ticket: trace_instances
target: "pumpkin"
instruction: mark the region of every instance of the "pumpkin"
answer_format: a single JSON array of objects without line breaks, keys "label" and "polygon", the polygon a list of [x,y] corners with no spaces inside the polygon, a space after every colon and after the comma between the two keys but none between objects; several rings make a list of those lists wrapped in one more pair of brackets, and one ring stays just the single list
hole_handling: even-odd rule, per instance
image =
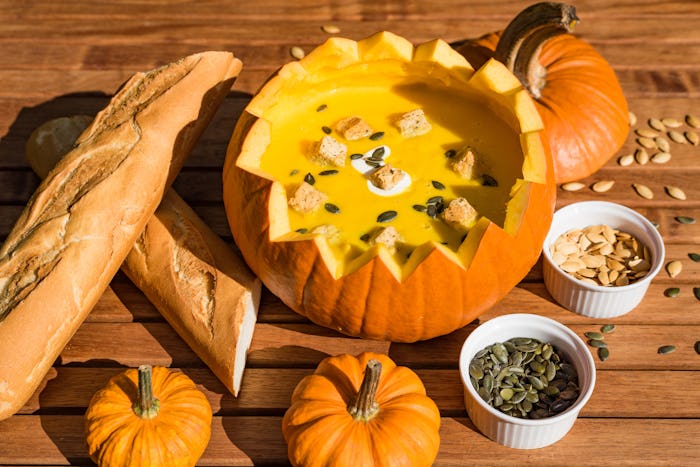
[{"label": "pumpkin", "polygon": [[99,465],[115,467],[122,466],[193,466],[201,456],[209,442],[211,431],[212,410],[207,399],[190,378],[179,372],[173,372],[164,367],[143,365],[137,369],[129,369],[112,377],[105,386],[93,395],[85,415],[85,431],[90,458]]},{"label": "pumpkin", "polygon": [[[385,31],[359,41],[333,37],[300,60],[283,66],[252,99],[237,122],[228,149],[223,170],[223,197],[229,225],[244,259],[269,290],[293,310],[320,325],[348,335],[410,343],[443,335],[463,327],[500,300],[525,276],[537,260],[553,214],[556,187],[553,182],[550,155],[539,135],[543,125],[532,101],[517,79],[500,63],[492,59],[475,72],[469,63],[440,39],[414,47],[408,40]],[[303,108],[315,109],[319,99],[329,98],[343,88],[385,86],[388,93],[416,83],[420,86],[435,82],[454,93],[467,92],[480,102],[475,114],[463,116],[479,123],[480,112],[496,111],[504,122],[498,137],[512,137],[517,150],[499,155],[496,164],[518,173],[504,186],[503,217],[498,221],[482,216],[452,250],[435,240],[416,245],[402,264],[380,243],[353,256],[340,258],[332,253],[332,241],[323,235],[294,230],[290,225],[286,186],[261,168],[261,161],[274,138],[275,122]],[[357,193],[347,189],[345,204],[352,203]],[[292,140],[281,142],[293,151],[296,146]]]},{"label": "pumpkin", "polygon": [[617,153],[626,140],[629,130],[629,115],[627,102],[615,73],[606,60],[587,42],[570,34],[578,20],[574,6],[558,3],[538,3],[527,8],[514,18],[504,31],[487,34],[477,39],[462,41],[452,45],[476,67],[493,57],[505,64],[518,77],[534,99],[545,126],[545,134],[552,152],[556,182],[561,183],[581,179],[594,173]]},{"label": "pumpkin", "polygon": [[437,406],[428,396],[419,377],[407,367],[398,366],[386,355],[367,352],[356,356],[345,354],[326,358],[318,366],[314,373],[302,379],[293,392],[290,406],[284,415],[282,430],[287,443],[289,460],[293,465],[316,466],[431,466],[436,456],[440,442],[439,432],[440,416]]}]

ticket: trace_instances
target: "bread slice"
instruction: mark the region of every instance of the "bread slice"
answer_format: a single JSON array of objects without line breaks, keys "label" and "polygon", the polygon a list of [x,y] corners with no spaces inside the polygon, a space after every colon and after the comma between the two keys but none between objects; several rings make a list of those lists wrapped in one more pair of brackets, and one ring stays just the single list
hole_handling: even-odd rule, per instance
[{"label": "bread slice", "polygon": [[[246,355],[252,339],[260,301],[261,283],[235,251],[213,232],[174,190],[170,189],[164,198],[122,265],[121,269],[149,299],[182,338],[222,382],[234,396],[238,395],[246,361]],[[27,142],[26,153],[28,162],[38,175],[44,177],[51,169],[72,147],[76,140],[93,119],[89,116],[78,115],[49,120],[33,131]]]},{"label": "bread slice", "polygon": [[0,420],[11,416],[29,399],[65,346],[98,300],[150,219],[201,133],[228,92],[241,67],[241,62],[228,52],[203,52],[148,72],[136,74],[120,89],[78,140],[74,149],[62,159],[35,191],[0,250]]}]

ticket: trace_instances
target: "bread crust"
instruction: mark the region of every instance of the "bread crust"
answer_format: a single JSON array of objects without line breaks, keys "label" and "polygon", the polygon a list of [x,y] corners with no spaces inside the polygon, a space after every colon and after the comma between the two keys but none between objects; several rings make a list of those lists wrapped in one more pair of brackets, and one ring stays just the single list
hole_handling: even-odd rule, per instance
[{"label": "bread crust", "polygon": [[16,413],[35,391],[52,365],[106,288],[177,174],[194,144],[230,88],[241,67],[240,61],[227,52],[203,52],[149,72],[136,74],[123,86],[78,140],[74,149],[62,159],[35,191],[0,250],[0,421]]}]

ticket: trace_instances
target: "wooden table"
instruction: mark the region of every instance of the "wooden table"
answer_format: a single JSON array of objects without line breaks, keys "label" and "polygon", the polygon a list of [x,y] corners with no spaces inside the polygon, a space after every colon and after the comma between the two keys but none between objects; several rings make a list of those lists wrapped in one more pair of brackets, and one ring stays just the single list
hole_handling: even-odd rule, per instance
[{"label": "wooden table", "polygon": [[[690,260],[687,253],[700,252],[700,224],[685,225],[673,220],[678,214],[700,218],[700,147],[674,143],[669,164],[621,167],[613,159],[600,172],[583,181],[616,180],[613,189],[601,195],[587,188],[572,194],[559,189],[558,206],[586,199],[612,200],[630,206],[657,223],[666,243],[668,260],[682,260],[684,271],[673,280],[664,271],[656,278],[642,304],[626,316],[611,320],[618,328],[607,338],[612,357],[598,365],[596,390],[570,433],[562,441],[541,450],[523,451],[498,446],[477,431],[466,415],[457,365],[460,346],[478,322],[435,340],[408,345],[349,338],[308,323],[265,290],[240,397],[234,399],[121,272],[57,361],[44,386],[17,415],[0,423],[0,464],[64,465],[89,463],[82,437],[82,416],[91,395],[113,374],[145,362],[182,369],[207,395],[215,413],[211,441],[199,464],[204,465],[286,464],[287,460],[280,424],[294,386],[326,356],[346,352],[381,351],[418,372],[443,415],[438,465],[529,464],[568,464],[629,465],[652,464],[697,465],[700,449],[700,356],[692,348],[700,336],[700,301],[693,296],[693,287],[700,287],[700,265]],[[3,0],[0,6],[0,240],[4,239],[39,181],[24,160],[24,143],[33,128],[57,116],[98,112],[118,86],[135,71],[146,70],[205,48],[231,50],[244,61],[244,70],[176,182],[174,187],[221,236],[232,242],[222,204],[220,171],[231,129],[250,96],[276,68],[291,59],[288,50],[296,44],[308,51],[328,38],[321,25],[339,25],[342,35],[358,40],[380,30],[390,30],[418,43],[438,37],[451,41],[499,29],[530,1],[457,0],[425,1],[328,0],[228,2],[105,1]],[[700,114],[700,5],[697,1],[583,0],[576,3],[582,21],[576,33],[590,42],[613,64],[640,127],[650,117],[683,117],[688,113]],[[515,290],[478,321],[513,312],[531,312],[554,318],[579,334],[596,329],[605,322],[581,317],[554,304],[542,282],[541,264],[537,264]],[[640,199],[630,187],[635,182],[647,184],[657,194],[653,200]],[[685,202],[664,195],[664,185],[678,185],[689,195]],[[659,356],[656,349],[663,344],[677,345],[677,352]],[[664,296],[664,289],[674,286],[682,291],[677,299]],[[620,154],[631,152],[635,146],[632,135]]]}]

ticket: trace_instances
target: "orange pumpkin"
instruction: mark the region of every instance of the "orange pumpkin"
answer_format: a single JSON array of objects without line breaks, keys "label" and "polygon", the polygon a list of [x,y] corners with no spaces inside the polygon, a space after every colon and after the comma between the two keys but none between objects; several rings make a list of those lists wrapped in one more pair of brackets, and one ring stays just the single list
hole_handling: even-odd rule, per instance
[{"label": "orange pumpkin", "polygon": [[623,146],[629,131],[629,115],[627,102],[615,73],[604,57],[585,41],[569,34],[578,20],[574,6],[557,3],[538,3],[523,10],[504,31],[487,34],[477,39],[462,41],[452,45],[476,67],[493,57],[505,64],[518,77],[534,99],[545,126],[545,134],[552,152],[556,183],[562,183],[587,177],[604,165]]},{"label": "orange pumpkin", "polygon": [[168,368],[143,365],[137,369],[129,369],[111,378],[105,387],[95,393],[85,415],[85,429],[89,455],[98,465],[114,467],[127,466],[155,467],[159,466],[178,467],[194,466],[208,445],[211,431],[212,411],[208,401],[202,392],[198,390],[192,380],[181,372],[171,372]]},{"label": "orange pumpkin", "polygon": [[427,395],[420,379],[412,370],[397,365],[386,355],[367,352],[357,356],[341,355],[324,359],[312,375],[305,377],[294,390],[289,408],[284,416],[282,430],[287,443],[289,460],[293,465],[314,466],[430,466],[436,457],[440,442],[440,414],[436,405]]},{"label": "orange pumpkin", "polygon": [[[427,339],[448,333],[466,325],[505,296],[525,276],[537,260],[554,211],[555,186],[553,182],[550,155],[539,136],[543,125],[531,99],[518,80],[501,64],[493,59],[475,72],[468,62],[441,40],[432,41],[416,47],[399,36],[384,32],[358,42],[334,37],[297,62],[285,65],[269,80],[248,105],[238,121],[228,149],[223,172],[223,197],[229,224],[243,257],[267,288],[292,309],[316,323],[349,335],[405,342]],[[496,222],[484,216],[475,224],[454,251],[433,240],[416,246],[404,264],[399,264],[383,245],[375,245],[348,261],[333,256],[326,236],[293,231],[289,223],[286,187],[261,169],[261,161],[274,135],[273,117],[286,116],[326,90],[353,84],[357,78],[371,84],[386,83],[387,89],[401,88],[405,80],[422,83],[439,80],[480,97],[484,106],[498,110],[508,124],[502,130],[514,136],[519,152],[500,155],[499,164],[517,164],[518,175],[505,188],[504,219]],[[292,151],[297,145],[290,140],[288,145]],[[351,202],[352,192],[344,202]]]}]

